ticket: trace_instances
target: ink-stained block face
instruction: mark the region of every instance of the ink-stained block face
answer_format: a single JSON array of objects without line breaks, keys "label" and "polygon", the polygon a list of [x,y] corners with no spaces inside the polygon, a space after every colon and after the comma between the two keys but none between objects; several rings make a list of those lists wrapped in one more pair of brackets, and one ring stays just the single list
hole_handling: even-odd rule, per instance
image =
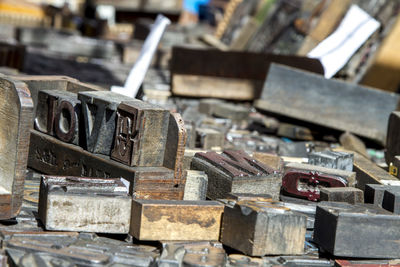
[{"label": "ink-stained block face", "polygon": [[23,189],[28,155],[30,130],[32,127],[32,118],[33,104],[29,90],[25,84],[4,78],[0,78],[0,120],[2,127],[0,127],[0,219],[8,219],[14,217],[18,214],[21,207],[23,196]]}]

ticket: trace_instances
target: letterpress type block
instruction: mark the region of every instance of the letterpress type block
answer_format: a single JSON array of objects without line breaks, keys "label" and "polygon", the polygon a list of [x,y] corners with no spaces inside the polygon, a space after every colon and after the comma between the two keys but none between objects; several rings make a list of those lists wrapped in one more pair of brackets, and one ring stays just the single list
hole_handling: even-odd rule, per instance
[{"label": "letterpress type block", "polygon": [[8,219],[16,216],[20,211],[23,198],[24,183],[26,172],[28,152],[30,140],[29,137],[32,126],[32,120],[33,104],[27,86],[23,83],[4,78],[0,78],[0,120],[1,124],[0,131],[1,142],[0,147],[0,219]]},{"label": "letterpress type block", "polygon": [[129,97],[108,91],[98,91],[94,92],[78,92],[78,98],[81,102],[84,124],[84,129],[83,147],[90,152],[110,156],[115,133],[116,123],[116,111],[119,104],[123,101],[129,100]]},{"label": "letterpress type block", "polygon": [[163,164],[168,130],[169,118],[169,111],[148,103],[138,100],[123,102],[118,106],[117,115],[117,124],[113,148],[111,154],[112,158],[125,164],[131,166],[162,166]]},{"label": "letterpress type block", "polygon": [[382,207],[383,200],[384,198],[384,194],[386,190],[395,189],[395,188],[400,189],[400,186],[383,185],[379,184],[368,184],[366,185],[365,186],[364,195],[365,203],[370,203],[380,207]]},{"label": "letterpress type block", "polygon": [[218,240],[219,236],[222,212],[223,212],[223,205],[217,202],[211,201],[175,201],[153,200],[134,200],[132,206],[132,212],[130,234],[140,240],[194,240]]},{"label": "letterpress type block", "polygon": [[210,149],[218,147],[222,148],[224,146],[224,142],[225,138],[223,133],[214,129],[208,128],[196,128],[196,147],[200,147],[204,149]]},{"label": "letterpress type block", "polygon": [[41,220],[47,230],[74,231],[112,233],[126,233],[129,231],[131,207],[131,198],[128,194],[129,188],[119,179],[104,179],[71,177],[43,176],[40,187],[39,214]]},{"label": "letterpress type block", "polygon": [[242,193],[265,194],[270,194],[275,201],[279,198],[279,194],[281,183],[281,173],[272,168],[259,162],[242,151],[225,151],[221,155],[215,152],[197,153],[192,160],[192,168],[198,170],[204,171],[208,176],[208,185],[207,198],[214,199],[224,198],[230,193]]},{"label": "letterpress type block", "polygon": [[398,230],[400,226],[400,217],[381,208],[368,204],[360,204],[352,205],[347,203],[337,202],[321,202],[317,207],[314,234],[314,242],[327,251],[337,257],[372,258],[383,259],[394,258],[398,258],[400,251],[398,244],[400,241],[400,233]]},{"label": "letterpress type block", "polygon": [[385,190],[384,192],[382,204],[382,208],[386,209],[387,210],[396,214],[400,214],[400,187],[398,186],[393,186],[390,188]]},{"label": "letterpress type block", "polygon": [[223,219],[223,224],[221,230],[221,242],[226,245],[240,251],[245,254],[251,256],[278,255],[294,255],[303,253],[306,229],[306,217],[298,213],[294,213],[288,208],[278,205],[274,202],[262,202],[244,201],[235,203],[233,206],[226,205],[224,210]]},{"label": "letterpress type block", "polygon": [[346,202],[352,204],[360,203],[364,203],[364,193],[362,190],[352,187],[328,187],[326,188],[321,188],[320,191],[320,201]]},{"label": "letterpress type block", "polygon": [[314,152],[310,153],[308,159],[309,159],[308,163],[312,165],[315,165],[323,167],[330,168],[338,169],[348,171],[353,171],[353,154],[344,152],[332,151],[324,151],[320,152]]},{"label": "letterpress type block", "polygon": [[186,180],[185,187],[184,196],[183,200],[206,200],[207,191],[208,183],[208,176],[203,171],[187,170]]}]

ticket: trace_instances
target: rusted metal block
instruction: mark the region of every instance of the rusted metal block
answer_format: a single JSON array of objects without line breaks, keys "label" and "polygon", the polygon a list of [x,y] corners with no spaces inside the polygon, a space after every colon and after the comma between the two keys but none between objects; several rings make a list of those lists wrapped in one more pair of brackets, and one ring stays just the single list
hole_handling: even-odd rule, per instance
[{"label": "rusted metal block", "polygon": [[321,202],[317,207],[314,234],[314,242],[322,248],[337,257],[366,258],[387,259],[394,258],[398,258],[400,249],[397,245],[400,240],[400,235],[398,229],[400,225],[400,217],[381,208],[368,204],[359,204],[353,205],[341,202]]},{"label": "rusted metal block", "polygon": [[354,157],[352,153],[341,152],[337,151],[323,151],[321,152],[313,152],[309,154],[308,159],[308,163],[310,164],[324,167],[337,169],[349,171],[353,171],[353,165]]},{"label": "rusted metal block", "polygon": [[88,92],[78,92],[78,98],[81,102],[84,130],[83,147],[90,152],[102,154],[110,156],[115,133],[116,124],[115,126],[117,108],[120,103],[129,99],[128,97],[108,91],[92,91]]},{"label": "rusted metal block", "polygon": [[219,236],[222,212],[223,212],[223,205],[217,202],[211,201],[175,201],[153,200],[133,200],[132,205],[132,212],[130,234],[140,240],[189,240],[193,241],[200,240],[218,240]]},{"label": "rusted metal block", "polygon": [[304,251],[304,245],[306,229],[306,217],[274,202],[266,202],[240,201],[232,205],[226,205],[224,210],[223,223],[221,230],[221,241],[223,244],[233,248],[247,255],[252,256],[277,255],[291,255],[302,254]]},{"label": "rusted metal block", "polygon": [[352,187],[330,187],[326,188],[320,188],[320,201],[346,202],[352,204],[360,203],[364,203],[364,193],[362,190]]},{"label": "rusted metal block", "polygon": [[30,234],[15,236],[4,242],[5,249],[10,257],[10,262],[16,266],[54,266],[54,262],[62,266],[107,266],[105,267],[118,266],[124,267],[131,266],[154,266],[156,259],[159,255],[159,250],[155,247],[143,245],[135,245],[125,242],[103,237],[98,237],[94,234],[86,234],[82,233],[77,236],[67,236],[59,234],[51,237],[51,234],[34,236]]},{"label": "rusted metal block", "polygon": [[198,170],[204,171],[208,176],[208,185],[207,198],[214,199],[224,198],[230,193],[242,193],[265,194],[270,194],[275,201],[279,198],[279,194],[281,183],[281,173],[274,169],[266,165],[259,162],[247,154],[243,151],[236,151],[228,150],[220,154],[215,152],[197,153],[192,161],[192,168]]},{"label": "rusted metal block", "polygon": [[183,120],[179,113],[172,113],[169,118],[169,122],[166,143],[163,166],[174,170],[175,183],[180,183],[184,179],[184,175],[183,162],[187,138],[187,134]]},{"label": "rusted metal block", "polygon": [[299,163],[290,163],[285,166],[285,172],[282,181],[282,190],[286,193],[290,195],[308,199],[308,200],[315,201],[319,200],[320,196],[320,187],[338,187],[355,186],[355,173],[346,171]]},{"label": "rusted metal block", "polygon": [[164,158],[164,154],[166,145],[169,119],[169,111],[148,103],[138,100],[123,102],[118,106],[117,115],[117,124],[114,142],[114,146],[111,153],[111,157],[116,160],[130,166],[162,166]]},{"label": "rusted metal block", "polygon": [[185,188],[183,200],[206,200],[207,191],[208,185],[208,176],[203,171],[187,170]]},{"label": "rusted metal block", "polygon": [[131,206],[131,198],[128,193],[129,189],[129,185],[124,184],[121,179],[104,179],[73,177],[47,176],[43,176],[41,182],[39,204],[39,215],[42,222],[47,230],[70,231],[92,232],[105,233],[128,233],[130,224]]},{"label": "rusted metal block", "polygon": [[36,130],[56,137],[62,141],[79,145],[79,134],[80,102],[77,98],[76,94],[71,92],[60,90],[42,90],[44,91],[39,91],[38,100],[34,124]]},{"label": "rusted metal block", "polygon": [[319,75],[293,68],[273,64],[270,68],[268,74],[268,78],[265,84],[262,95],[260,100],[256,101],[255,106],[264,111],[300,120],[320,126],[342,131],[348,131],[363,137],[371,139],[381,144],[386,143],[386,135],[388,118],[391,112],[397,109],[399,99],[399,95],[369,88],[363,87],[358,85],[337,80],[328,80]]},{"label": "rusted metal block", "polygon": [[32,130],[31,135],[31,144],[29,152],[28,166],[42,173],[46,174],[68,176],[76,176],[106,178],[123,178],[131,182],[132,188],[131,192],[136,198],[173,199],[180,200],[183,198],[184,186],[182,183],[176,184],[174,178],[174,171],[163,167],[131,167],[115,161],[104,155],[90,153],[82,148],[72,144],[68,144],[48,135]]},{"label": "rusted metal block", "polygon": [[205,149],[211,149],[219,147],[220,148],[224,147],[225,136],[222,132],[211,128],[205,128],[201,127],[203,128],[196,128],[196,136],[197,134],[196,143],[196,147],[199,147]]},{"label": "rusted metal block", "polygon": [[29,131],[32,127],[32,117],[33,105],[29,90],[24,83],[14,81],[7,78],[0,78],[0,121],[2,126],[0,130],[1,141],[0,156],[0,219],[8,219],[16,216],[20,212],[23,196],[24,183],[26,172],[29,143]]},{"label": "rusted metal block", "polygon": [[279,136],[286,137],[291,139],[298,140],[312,141],[314,138],[310,129],[305,127],[286,123],[279,123],[277,134]]}]

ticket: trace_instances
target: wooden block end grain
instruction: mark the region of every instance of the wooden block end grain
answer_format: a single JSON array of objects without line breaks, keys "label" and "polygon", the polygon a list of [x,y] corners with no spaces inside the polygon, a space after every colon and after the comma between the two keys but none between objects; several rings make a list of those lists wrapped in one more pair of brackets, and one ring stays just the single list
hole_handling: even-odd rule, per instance
[{"label": "wooden block end grain", "polygon": [[189,240],[193,241],[200,240],[219,240],[219,235],[222,215],[224,206],[218,202],[212,201],[184,201],[150,200],[137,200],[133,200],[130,234],[140,240],[175,240],[184,241]]}]

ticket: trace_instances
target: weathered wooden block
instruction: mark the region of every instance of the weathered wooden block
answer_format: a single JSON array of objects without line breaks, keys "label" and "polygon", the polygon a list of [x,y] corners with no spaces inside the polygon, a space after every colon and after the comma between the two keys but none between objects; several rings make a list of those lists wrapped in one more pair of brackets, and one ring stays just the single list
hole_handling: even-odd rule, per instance
[{"label": "weathered wooden block", "polygon": [[284,167],[284,163],[283,159],[279,156],[274,154],[268,153],[258,152],[254,152],[252,156],[255,159],[262,163],[275,169],[283,172]]},{"label": "weathered wooden block", "polygon": [[277,134],[279,136],[286,137],[292,139],[299,140],[312,141],[314,138],[312,134],[310,129],[305,127],[286,123],[279,123]]},{"label": "weathered wooden block", "polygon": [[355,186],[355,173],[346,171],[322,167],[313,165],[297,163],[290,163],[285,165],[285,172],[282,181],[282,190],[287,194],[315,201],[319,200],[320,196],[320,187],[338,187]]},{"label": "weathered wooden block", "polygon": [[163,166],[174,170],[174,176],[177,183],[181,182],[184,178],[183,162],[187,138],[187,134],[183,120],[179,113],[174,113],[170,115],[165,150]]},{"label": "weathered wooden block", "polygon": [[223,205],[217,202],[211,201],[174,201],[152,200],[134,200],[132,204],[132,212],[130,234],[140,240],[193,240],[218,240],[219,236],[222,212],[223,212]]},{"label": "weathered wooden block", "polygon": [[341,152],[337,151],[331,151],[327,150],[329,151],[315,152],[310,153],[308,158],[309,160],[309,164],[316,165],[324,167],[337,169],[349,171],[353,171],[353,159],[354,157],[352,153]]},{"label": "weathered wooden block", "polygon": [[386,158],[386,161],[388,165],[394,162],[394,157],[400,155],[400,137],[399,139],[400,133],[400,113],[399,111],[395,111],[390,114],[390,115],[388,123],[386,145],[386,150],[385,154]]},{"label": "weathered wooden block", "polygon": [[389,212],[381,208],[368,204],[360,204],[352,205],[347,203],[337,202],[322,202],[317,207],[314,234],[314,242],[327,251],[337,257],[372,258],[383,259],[394,258],[398,258],[400,247],[397,245],[400,240],[400,235],[398,228],[400,225],[400,217]]},{"label": "weathered wooden block", "polygon": [[31,168],[45,174],[69,176],[77,176],[103,178],[123,178],[131,182],[132,187],[131,194],[138,198],[165,199],[172,199],[181,200],[183,197],[184,187],[184,183],[175,183],[174,174],[173,170],[163,167],[131,167],[115,161],[104,155],[90,153],[78,146],[72,144],[68,144],[48,135],[32,130],[31,133],[31,141],[29,150],[28,165]]},{"label": "weathered wooden block", "polygon": [[333,187],[329,188],[320,188],[320,201],[346,202],[350,204],[363,203],[364,203],[364,193],[362,190],[352,187]]},{"label": "weathered wooden block", "polygon": [[273,202],[260,202],[244,201],[235,203],[233,206],[226,205],[224,210],[223,223],[221,230],[221,241],[223,244],[233,248],[247,255],[253,256],[299,254],[303,254],[306,229],[306,216],[290,211],[290,209],[277,205]]},{"label": "weathered wooden block", "polygon": [[400,214],[400,202],[399,204],[400,196],[400,187],[396,186],[392,186],[391,188],[385,190],[383,196],[382,204],[382,208],[386,209],[387,210],[396,214]]},{"label": "weathered wooden block", "polygon": [[119,104],[123,101],[127,101],[129,98],[123,95],[108,91],[93,91],[89,92],[78,92],[78,98],[81,102],[82,111],[84,123],[83,124],[85,129],[84,133],[84,142],[83,147],[90,152],[102,154],[110,156],[114,138],[116,125],[116,111]]},{"label": "weathered wooden block", "polygon": [[343,148],[349,151],[353,151],[358,153],[365,157],[369,157],[366,146],[365,145],[363,141],[358,137],[348,132],[344,132],[339,138],[340,143],[343,147]]},{"label": "weathered wooden block", "polygon": [[351,132],[356,134],[376,141],[382,144],[386,142],[387,123],[390,113],[396,109],[399,101],[399,95],[369,88],[337,80],[327,80],[322,76],[289,67],[272,64],[268,73],[268,78],[265,84],[261,98],[255,105],[259,109],[279,115],[288,117],[312,123],[321,126],[338,130]]},{"label": "weathered wooden block", "polygon": [[272,196],[267,194],[260,194],[242,193],[230,193],[229,195],[228,193],[227,199],[231,200],[240,201],[272,201]]},{"label": "weathered wooden block", "polygon": [[214,129],[208,128],[196,128],[197,142],[196,147],[200,147],[204,149],[211,149],[217,147],[221,147],[221,149],[224,145],[224,143],[225,137],[223,133]]},{"label": "weathered wooden block", "polygon": [[8,219],[16,216],[19,212],[21,208],[23,197],[24,182],[26,174],[28,151],[30,141],[29,136],[29,131],[32,127],[33,107],[33,103],[30,95],[30,91],[24,83],[14,81],[7,78],[0,78],[0,121],[2,126],[0,130],[1,141],[0,152],[0,219]]},{"label": "weathered wooden block", "polygon": [[44,90],[38,92],[38,100],[34,124],[36,130],[56,137],[62,141],[79,145],[79,132],[80,106],[80,102],[77,98],[77,94],[62,90]]},{"label": "weathered wooden block", "polygon": [[208,176],[203,171],[187,170],[185,188],[183,200],[206,200],[207,191],[208,183]]},{"label": "weathered wooden block", "polygon": [[204,171],[208,176],[208,184],[207,197],[211,199],[216,199],[225,198],[230,193],[242,193],[265,194],[270,194],[275,201],[279,198],[279,194],[281,183],[281,173],[274,169],[266,165],[259,162],[242,151],[224,151],[221,155],[215,152],[197,153],[192,160],[192,169]]},{"label": "weathered wooden block", "polygon": [[125,185],[121,179],[105,179],[70,177],[43,176],[41,181],[39,202],[39,216],[43,224],[47,230],[70,231],[95,232],[102,233],[128,233],[129,229],[131,212],[131,198],[128,193],[129,185]]},{"label": "weathered wooden block", "polygon": [[230,119],[234,121],[246,120],[249,116],[250,112],[249,108],[242,105],[227,103],[222,103],[214,106],[213,110],[212,115],[216,117]]},{"label": "weathered wooden block", "polygon": [[162,166],[163,164],[167,138],[169,118],[169,111],[148,103],[138,100],[132,100],[127,102],[123,102],[118,106],[117,115],[117,124],[111,157],[116,160],[130,166]]}]

